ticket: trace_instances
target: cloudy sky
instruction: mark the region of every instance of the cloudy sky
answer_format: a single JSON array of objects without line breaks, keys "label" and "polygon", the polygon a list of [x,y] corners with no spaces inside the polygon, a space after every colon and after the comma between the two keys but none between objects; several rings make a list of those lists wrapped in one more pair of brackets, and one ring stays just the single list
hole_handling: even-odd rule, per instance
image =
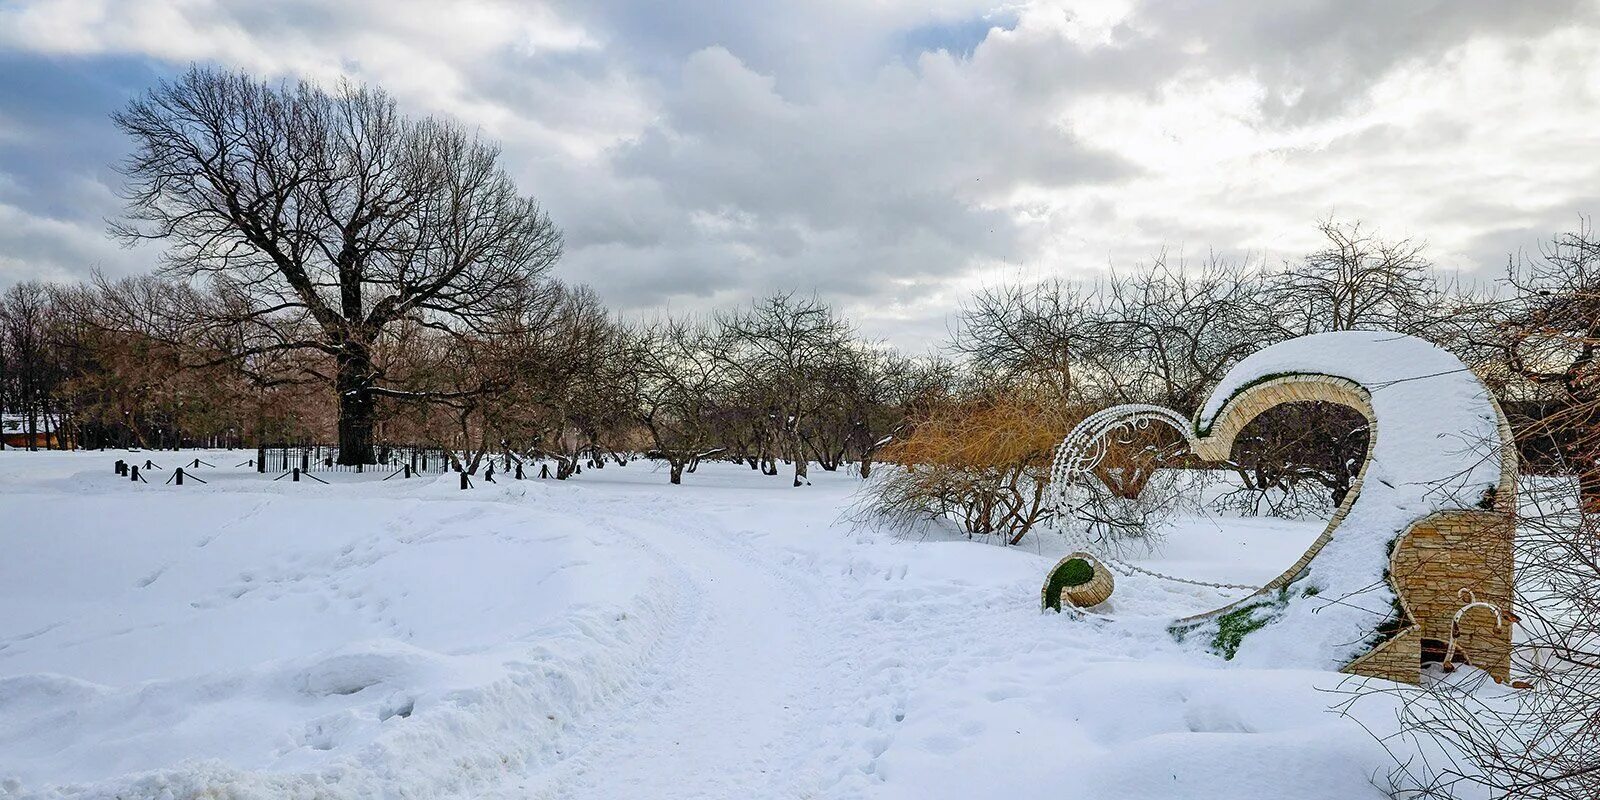
[{"label": "cloudy sky", "polygon": [[1003,281],[1091,275],[1165,251],[1280,260],[1313,247],[1317,218],[1361,219],[1388,235],[1424,238],[1436,263],[1469,276],[1492,276],[1512,253],[1600,212],[1600,9],[1595,2],[1471,0],[1102,0],[1003,4],[973,0],[814,0],[807,2],[592,0],[433,2],[426,0],[0,0],[0,283],[148,271],[158,252],[108,243],[103,221],[118,214],[116,163],[127,147],[106,116],[133,95],[194,62],[235,66],[265,78],[357,79],[385,86],[412,112],[455,116],[501,142],[520,185],[542,200],[568,236],[561,277],[591,284],[618,310],[699,310],[779,288],[813,292],[845,309],[867,332],[907,345],[944,337],[947,317],[974,287]]}]

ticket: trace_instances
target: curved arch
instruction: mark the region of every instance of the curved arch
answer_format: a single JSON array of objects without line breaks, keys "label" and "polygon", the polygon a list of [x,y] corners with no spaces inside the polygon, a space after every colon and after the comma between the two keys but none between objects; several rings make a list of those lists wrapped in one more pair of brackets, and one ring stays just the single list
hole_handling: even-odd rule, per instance
[{"label": "curved arch", "polygon": [[1196,454],[1213,461],[1228,458],[1235,437],[1250,422],[1262,413],[1281,404],[1295,402],[1327,402],[1346,406],[1362,414],[1371,426],[1377,422],[1370,393],[1355,381],[1330,375],[1306,372],[1275,375],[1249,384],[1232,394],[1208,423],[1205,430],[1200,430],[1200,421],[1195,421],[1196,446],[1203,450]]},{"label": "curved arch", "polygon": [[1072,480],[1079,475],[1092,471],[1104,458],[1108,451],[1105,436],[1118,429],[1133,429],[1146,427],[1150,422],[1161,422],[1171,427],[1193,447],[1194,438],[1190,433],[1190,421],[1179,413],[1164,407],[1147,404],[1125,404],[1106,408],[1087,416],[1071,429],[1056,448],[1050,474],[1052,502],[1060,503]]},{"label": "curved arch", "polygon": [[1229,398],[1211,424],[1209,434],[1195,441],[1192,448],[1198,457],[1212,461],[1221,461],[1230,457],[1235,437],[1253,419],[1271,408],[1290,402],[1331,402],[1354,409],[1366,418],[1369,428],[1367,455],[1349,489],[1322,532],[1296,562],[1251,595],[1217,609],[1181,619],[1177,623],[1181,625],[1221,616],[1249,603],[1255,598],[1280,590],[1299,576],[1328,543],[1361,494],[1362,487],[1380,431],[1368,391],[1353,381],[1322,374],[1302,373],[1275,376],[1249,385]]},{"label": "curved arch", "polygon": [[[1207,458],[1226,458],[1237,434],[1254,416],[1278,404],[1305,401],[1335,402],[1358,410],[1372,426],[1367,453],[1353,486],[1323,532],[1298,561],[1256,593],[1214,611],[1179,621],[1175,631],[1207,630],[1230,648],[1223,655],[1251,656],[1246,660],[1299,662],[1411,682],[1417,681],[1422,637],[1437,635],[1463,582],[1509,606],[1509,559],[1515,452],[1504,416],[1485,386],[1455,356],[1421,339],[1387,332],[1343,332],[1306,337],[1270,346],[1239,363],[1227,374],[1195,418],[1196,452]],[[1476,637],[1477,648],[1497,667],[1509,651],[1509,632],[1502,629]],[[1507,557],[1468,558],[1468,547],[1482,547]],[[1302,658],[1293,656],[1298,647],[1310,651]],[[1490,671],[1504,680],[1504,668]]]}]

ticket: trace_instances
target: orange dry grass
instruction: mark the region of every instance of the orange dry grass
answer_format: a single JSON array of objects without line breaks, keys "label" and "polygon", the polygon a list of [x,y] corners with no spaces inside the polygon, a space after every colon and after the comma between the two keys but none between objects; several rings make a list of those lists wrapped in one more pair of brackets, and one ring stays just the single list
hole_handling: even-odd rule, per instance
[{"label": "orange dry grass", "polygon": [[969,535],[1002,535],[1010,543],[1016,543],[1036,524],[1050,513],[1044,501],[1052,452],[1078,416],[1047,407],[1019,393],[938,406],[918,420],[908,435],[887,449],[884,459],[903,467],[873,484],[874,502],[868,514],[891,524],[907,528],[928,520],[957,520]]},{"label": "orange dry grass", "polygon": [[911,434],[886,448],[885,459],[907,467],[917,465],[968,468],[1013,468],[1018,466],[1047,468],[1055,447],[1082,414],[1046,408],[1028,399],[1015,396],[1002,396],[945,405],[934,409],[914,424]]}]

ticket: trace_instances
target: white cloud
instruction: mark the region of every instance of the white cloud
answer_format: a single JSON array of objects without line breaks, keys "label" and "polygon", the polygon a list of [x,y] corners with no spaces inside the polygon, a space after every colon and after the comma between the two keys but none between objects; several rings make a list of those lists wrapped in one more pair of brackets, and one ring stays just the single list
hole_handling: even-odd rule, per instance
[{"label": "white cloud", "polygon": [[84,278],[96,269],[115,275],[132,272],[129,254],[104,236],[104,225],[73,219],[56,218],[39,214],[0,200],[0,275],[9,283],[32,280],[67,281]]},{"label": "white cloud", "polygon": [[[382,84],[416,112],[454,115],[504,142],[511,169],[569,231],[567,276],[591,282],[620,308],[699,308],[778,288],[814,289],[861,317],[869,331],[921,343],[976,282],[1090,272],[1169,248],[1292,256],[1310,246],[1314,219],[1333,213],[1432,241],[1436,261],[1470,269],[1493,268],[1497,249],[1571,225],[1598,193],[1591,158],[1600,129],[1593,1],[1509,4],[1487,0],[1333,0],[1288,4],[1197,0],[997,3],[978,0],[862,3],[850,0],[740,4],[693,0],[667,5],[614,0],[437,4],[426,0],[262,3],[237,0],[18,0],[0,11],[0,45],[15,52],[77,58],[127,54],[177,65],[210,60],[272,77],[353,78]],[[56,231],[30,221],[30,250],[7,250],[6,280],[35,263],[66,264],[44,242],[72,254],[95,219]],[[0,124],[0,170],[36,136],[8,116]],[[0,188],[8,214],[61,221],[68,215],[32,211],[22,192]]]}]

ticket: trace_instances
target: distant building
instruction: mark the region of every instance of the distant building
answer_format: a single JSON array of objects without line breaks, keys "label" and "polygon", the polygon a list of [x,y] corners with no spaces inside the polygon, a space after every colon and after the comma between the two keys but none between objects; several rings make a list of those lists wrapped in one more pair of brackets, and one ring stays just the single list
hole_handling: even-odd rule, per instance
[{"label": "distant building", "polygon": [[0,439],[6,448],[53,448],[59,445],[53,417],[41,414],[37,419],[37,432],[30,435],[27,417],[23,414],[6,413],[0,416]]}]

